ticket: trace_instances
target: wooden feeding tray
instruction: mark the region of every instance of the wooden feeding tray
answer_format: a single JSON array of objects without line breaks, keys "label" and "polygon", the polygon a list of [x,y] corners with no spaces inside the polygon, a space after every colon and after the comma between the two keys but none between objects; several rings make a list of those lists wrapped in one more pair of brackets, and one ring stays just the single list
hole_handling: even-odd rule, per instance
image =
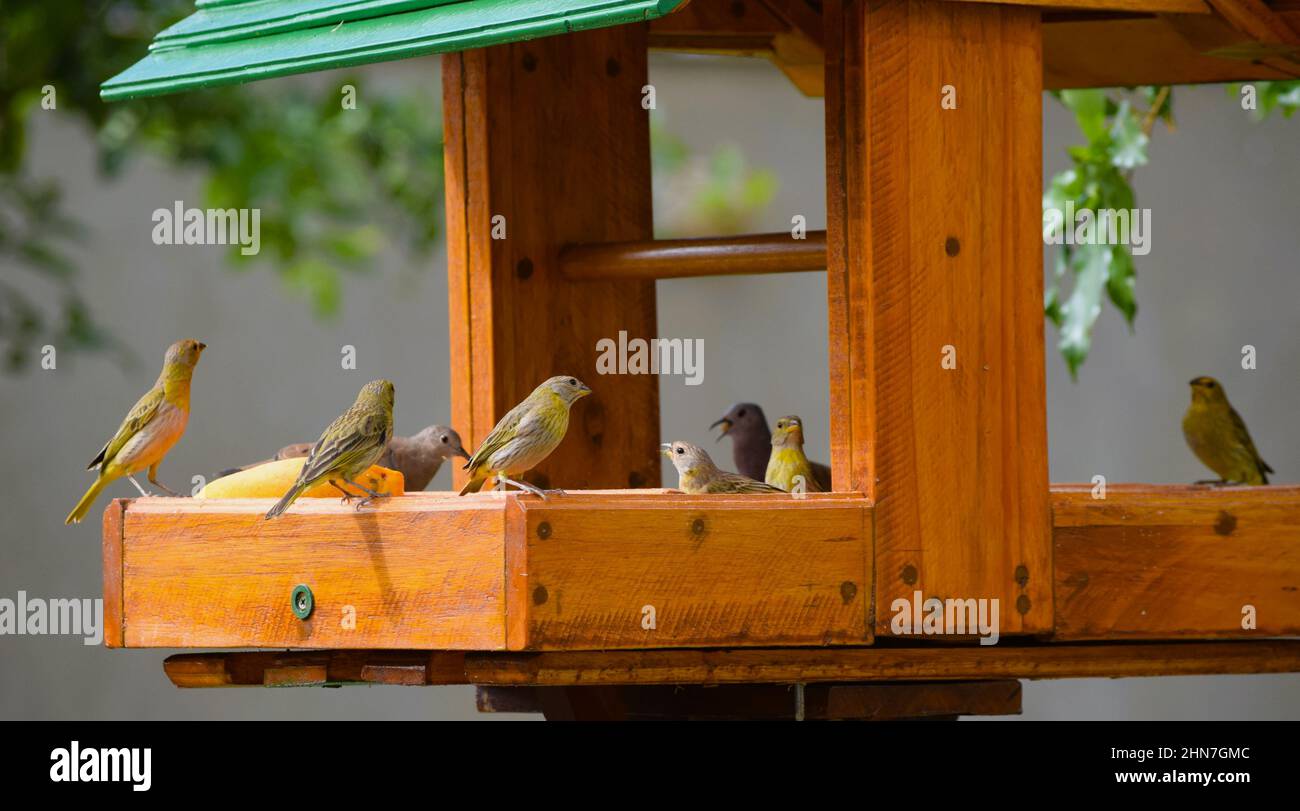
[{"label": "wooden feeding tray", "polygon": [[[673,713],[665,684],[736,686],[715,713],[785,714],[792,683],[800,717],[879,717],[886,705],[912,717],[1020,710],[1013,679],[1300,671],[1300,633],[1300,488],[1109,485],[1102,499],[1089,487],[1049,484],[1042,270],[1042,102],[1045,88],[1296,77],[1300,44],[1295,0],[1070,0],[1030,4],[926,0],[692,0],[471,0],[390,4],[323,0],[290,17],[274,4],[213,5],[161,37],[149,58],[103,86],[106,98],[132,97],[428,53],[442,56],[452,422],[472,446],[540,381],[557,373],[576,374],[591,386],[559,448],[532,475],[535,483],[570,489],[564,497],[405,495],[362,513],[326,500],[301,500],[284,519],[262,521],[268,502],[154,499],[113,502],[104,519],[106,637],[110,647],[255,648],[174,655],[165,669],[182,686],[366,683],[480,685],[483,709],[542,707],[549,717],[641,717]],[[655,279],[784,271],[826,272],[832,495],[692,497],[660,491],[659,381],[651,375],[599,375],[594,348],[607,337],[656,337]],[[827,222],[825,231],[668,241],[653,239],[646,57],[650,48],[768,55],[807,93],[825,96]],[[895,632],[896,605],[915,597],[999,602],[999,643],[981,646],[970,634],[920,637]],[[958,93],[955,108],[939,104],[946,84]],[[684,690],[689,715],[702,697]]]}]

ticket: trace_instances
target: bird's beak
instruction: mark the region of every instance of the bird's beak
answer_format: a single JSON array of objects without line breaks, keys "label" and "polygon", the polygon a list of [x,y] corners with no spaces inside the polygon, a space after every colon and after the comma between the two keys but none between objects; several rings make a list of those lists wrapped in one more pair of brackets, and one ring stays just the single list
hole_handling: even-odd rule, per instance
[{"label": "bird's beak", "polygon": [[208,344],[200,342],[199,344],[198,342],[198,349],[201,351],[206,350]]},{"label": "bird's beak", "polygon": [[720,441],[731,429],[734,424],[728,417],[722,417],[709,426],[710,430],[721,425],[721,431],[715,441]]},{"label": "bird's beak", "polygon": [[1189,381],[1189,385],[1194,387],[1197,386],[1199,377],[1198,379],[1193,379]]},{"label": "bird's beak", "polygon": [[453,450],[453,456],[468,460],[472,457],[462,446],[458,445]]},{"label": "bird's beak", "polygon": [[671,443],[662,443],[660,447],[662,455],[667,456],[671,456]]}]

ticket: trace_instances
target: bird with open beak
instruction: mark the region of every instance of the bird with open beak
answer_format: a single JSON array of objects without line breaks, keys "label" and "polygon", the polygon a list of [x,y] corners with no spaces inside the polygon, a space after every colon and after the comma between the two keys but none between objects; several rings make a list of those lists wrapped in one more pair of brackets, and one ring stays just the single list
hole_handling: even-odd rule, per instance
[{"label": "bird with open beak", "polygon": [[[772,450],[772,436],[763,411],[757,404],[742,402],[734,405],[720,418],[713,423],[710,428],[722,427],[717,441],[729,435],[733,443],[733,462],[737,471],[747,477],[761,481],[765,479]],[[818,489],[827,492],[831,490],[831,475],[829,467],[823,464],[812,462],[811,467]]]}]

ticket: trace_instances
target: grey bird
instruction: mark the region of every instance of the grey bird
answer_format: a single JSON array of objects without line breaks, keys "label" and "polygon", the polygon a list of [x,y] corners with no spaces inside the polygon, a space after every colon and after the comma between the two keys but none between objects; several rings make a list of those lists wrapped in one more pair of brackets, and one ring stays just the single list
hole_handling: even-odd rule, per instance
[{"label": "grey bird", "polygon": [[[423,491],[439,470],[444,460],[453,457],[469,459],[469,454],[463,447],[459,434],[449,426],[431,425],[410,437],[395,436],[391,439],[385,452],[375,464],[402,472],[404,481],[404,489],[408,492]],[[308,456],[313,443],[296,443],[282,448],[270,459],[236,468],[225,470],[218,474],[218,478],[273,461]]]},{"label": "grey bird", "polygon": [[[771,433],[763,411],[757,404],[741,402],[734,405],[720,418],[711,425],[710,429],[721,426],[721,432],[716,440],[720,441],[725,436],[731,436],[733,443],[733,459],[736,470],[742,475],[760,481],[764,480],[772,450]],[[831,472],[827,465],[810,461],[814,477],[824,492],[831,492]]]}]

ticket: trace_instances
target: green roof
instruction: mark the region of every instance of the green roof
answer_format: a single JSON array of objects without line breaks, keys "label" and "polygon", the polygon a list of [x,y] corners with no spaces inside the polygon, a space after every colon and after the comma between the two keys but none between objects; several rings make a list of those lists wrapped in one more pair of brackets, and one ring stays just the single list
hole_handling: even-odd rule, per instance
[{"label": "green roof", "polygon": [[106,101],[140,97],[437,53],[455,51],[653,19],[674,10],[683,0],[199,0],[196,13],[159,33],[144,59],[101,85],[101,95]]}]

